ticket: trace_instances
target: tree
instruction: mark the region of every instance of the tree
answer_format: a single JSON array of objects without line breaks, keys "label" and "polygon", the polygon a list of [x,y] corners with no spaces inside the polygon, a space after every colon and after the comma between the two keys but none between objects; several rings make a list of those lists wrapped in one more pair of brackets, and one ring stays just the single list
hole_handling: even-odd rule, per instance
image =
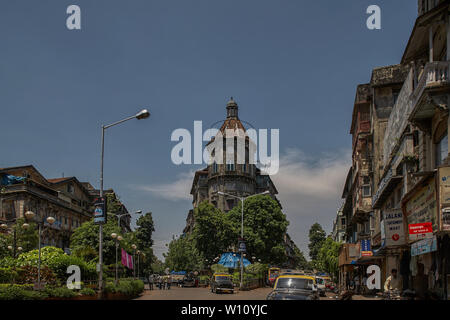
[{"label": "tree", "polygon": [[309,264],[307,260],[304,256],[303,252],[296,246],[295,245],[294,252],[295,252],[294,261],[295,267],[301,269],[306,270],[310,268]]},{"label": "tree", "polygon": [[329,236],[323,243],[318,253],[317,260],[316,264],[319,270],[328,272],[338,278],[338,260],[339,250],[341,243],[335,241]]},{"label": "tree", "polygon": [[314,223],[311,227],[309,231],[309,246],[308,244],[309,252],[309,256],[314,264],[317,259],[318,253],[322,245],[326,238],[326,234],[325,232],[319,223]]},{"label": "tree", "polygon": [[180,271],[184,271],[191,272],[189,271],[199,270],[203,268],[203,264],[204,258],[197,249],[192,238],[188,236],[184,236],[177,239],[172,240],[169,245],[169,250],[167,254],[164,254],[166,267],[171,270]]},{"label": "tree", "polygon": [[[38,240],[39,242],[38,233],[38,228],[37,224],[32,222],[30,223],[26,222],[29,224],[28,228],[24,228],[23,225],[26,221],[24,218],[17,219],[12,227],[12,230],[8,234],[2,235],[0,241],[4,243],[6,248],[10,245],[16,248],[16,256],[20,253],[17,249],[18,247],[22,247],[22,252],[27,252],[34,249],[38,247]],[[14,231],[15,233],[15,241],[14,238]],[[12,256],[10,251],[9,255]]]},{"label": "tree", "polygon": [[[277,201],[268,196],[259,195],[247,199],[244,203],[244,237],[248,256],[257,256],[263,263],[280,264],[286,260],[286,256],[284,242],[284,237],[287,231],[288,222]],[[241,203],[234,207],[227,215],[228,220],[231,222],[234,236],[233,241],[235,244],[241,233]]]},{"label": "tree", "polygon": [[[83,223],[80,227],[76,228],[71,236],[71,248],[74,253],[83,257],[83,253],[92,252],[94,251],[98,253],[99,245],[99,225],[95,224],[93,220],[91,220]],[[119,228],[111,215],[109,213],[108,216],[107,223],[103,225],[103,256],[104,264],[111,264],[115,263],[115,241],[111,236],[112,233],[120,234]],[[124,241],[120,243],[121,247],[126,247],[130,251],[129,245],[130,240],[124,237]],[[97,253],[95,260],[98,261],[98,255]]]},{"label": "tree", "polygon": [[145,255],[141,257],[141,262],[140,266],[144,273],[148,274],[152,273],[152,264],[155,258],[152,247],[153,243],[152,235],[155,230],[154,223],[151,212],[149,212],[139,218],[136,223],[137,227],[134,232],[134,235],[137,243],[136,244],[140,251]]},{"label": "tree", "polygon": [[193,241],[200,254],[210,261],[211,261],[218,255],[226,251],[232,242],[233,230],[230,222],[227,218],[225,214],[206,201],[203,201],[198,207],[194,209],[194,216],[195,224],[192,236]]}]

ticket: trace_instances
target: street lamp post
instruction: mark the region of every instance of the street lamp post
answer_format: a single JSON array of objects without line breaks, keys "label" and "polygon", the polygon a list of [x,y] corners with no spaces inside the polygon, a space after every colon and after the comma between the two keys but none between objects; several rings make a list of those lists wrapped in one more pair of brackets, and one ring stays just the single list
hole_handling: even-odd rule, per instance
[{"label": "street lamp post", "polygon": [[140,267],[139,269],[140,263],[140,257],[141,251],[139,250],[137,250],[138,259],[137,262],[137,276],[139,280],[140,276]]},{"label": "street lamp post", "polygon": [[133,277],[135,281],[136,279],[136,271],[135,260],[136,262],[135,258],[136,250],[137,246],[134,244],[132,245],[133,253]]},{"label": "street lamp post", "polygon": [[[144,109],[135,115],[116,122],[108,125],[102,125],[101,144],[101,155],[100,178],[100,195],[99,193],[100,198],[103,198],[103,183],[104,161],[104,142],[105,130],[113,126],[120,124],[129,120],[136,119],[141,120],[150,117],[150,112],[146,109]],[[99,228],[99,286],[99,297],[101,298],[103,295],[103,235],[103,225],[104,224],[100,223]]]},{"label": "street lamp post", "polygon": [[[269,191],[265,191],[261,193],[256,194],[245,197],[241,197],[227,193],[225,193],[220,191],[217,193],[221,195],[233,197],[241,200],[241,238],[243,241],[244,237],[244,201],[249,198],[252,197],[259,195],[265,195],[270,193]],[[242,291],[243,287],[243,273],[244,269],[243,262],[243,254],[241,251],[240,256],[240,288]]]},{"label": "street lamp post", "polygon": [[118,281],[118,254],[119,242],[124,239],[119,235],[115,234],[117,233],[112,233],[111,236],[114,240],[115,238],[115,252],[116,256],[115,263],[115,285],[117,285]]},{"label": "street lamp post", "polygon": [[[55,222],[55,218],[50,216],[45,219],[44,217],[41,221],[38,221],[38,290],[42,289],[41,288],[41,262],[42,232],[44,227],[44,223],[46,222],[51,226]],[[27,220],[31,220],[35,217],[35,213],[31,211],[27,211],[26,213],[25,211],[25,217]],[[29,225],[28,223],[24,223],[22,228],[26,229],[30,226]]]}]

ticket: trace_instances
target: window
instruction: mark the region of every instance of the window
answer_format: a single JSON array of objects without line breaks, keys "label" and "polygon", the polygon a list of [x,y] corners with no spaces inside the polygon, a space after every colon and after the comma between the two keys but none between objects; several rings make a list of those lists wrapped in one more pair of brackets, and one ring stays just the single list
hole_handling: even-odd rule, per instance
[{"label": "window", "polygon": [[226,170],[229,171],[235,171],[235,166],[234,162],[228,162],[227,160]]},{"label": "window", "polygon": [[371,195],[370,178],[368,177],[363,177],[363,181],[362,192],[363,197],[370,197]]},{"label": "window", "polygon": [[243,164],[243,169],[242,169],[244,173],[246,173],[248,169],[248,168],[247,164]]},{"label": "window", "polygon": [[341,226],[344,227],[345,227],[346,223],[346,219],[345,218],[341,218]]},{"label": "window", "polygon": [[72,183],[70,183],[67,185],[67,189],[68,193],[69,193],[73,194],[74,192],[74,187]]},{"label": "window", "polygon": [[215,161],[213,164],[213,173],[217,173],[218,171],[218,165]]},{"label": "window", "polygon": [[226,201],[228,210],[232,210],[235,205],[235,203],[234,199],[227,199]]},{"label": "window", "polygon": [[448,136],[447,134],[435,145],[436,157],[436,166],[437,166],[441,165],[448,155]]}]

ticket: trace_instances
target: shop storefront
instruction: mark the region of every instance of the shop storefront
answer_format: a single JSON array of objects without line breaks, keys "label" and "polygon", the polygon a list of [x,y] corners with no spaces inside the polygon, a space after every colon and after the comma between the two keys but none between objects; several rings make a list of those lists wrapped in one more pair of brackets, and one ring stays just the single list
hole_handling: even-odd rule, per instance
[{"label": "shop storefront", "polygon": [[405,216],[405,228],[407,235],[407,242],[410,247],[410,274],[409,283],[418,296],[424,298],[431,298],[448,299],[450,276],[450,227],[447,214],[450,210],[450,167],[440,167],[436,173],[422,179],[405,198],[403,202],[403,212]]}]

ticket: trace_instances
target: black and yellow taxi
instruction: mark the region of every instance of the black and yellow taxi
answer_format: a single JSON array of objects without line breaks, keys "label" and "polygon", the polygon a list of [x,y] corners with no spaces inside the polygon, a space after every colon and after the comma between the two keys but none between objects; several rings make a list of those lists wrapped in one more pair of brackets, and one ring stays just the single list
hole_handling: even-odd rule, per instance
[{"label": "black and yellow taxi", "polygon": [[212,277],[210,285],[211,292],[214,293],[220,293],[225,292],[234,293],[234,288],[231,275],[230,274],[222,273],[215,273]]},{"label": "black and yellow taxi", "polygon": [[272,292],[267,296],[267,300],[319,300],[318,292],[317,291],[317,287],[314,276],[303,275],[295,274],[291,274],[287,275],[282,275],[278,276],[275,282]]}]

